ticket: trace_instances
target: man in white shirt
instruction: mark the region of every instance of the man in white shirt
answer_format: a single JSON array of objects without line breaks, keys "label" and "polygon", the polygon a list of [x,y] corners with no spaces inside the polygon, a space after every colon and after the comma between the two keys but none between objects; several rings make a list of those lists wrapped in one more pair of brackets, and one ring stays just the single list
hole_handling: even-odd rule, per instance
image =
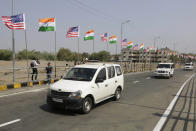
[{"label": "man in white shirt", "polygon": [[[32,73],[32,81],[37,80],[38,70],[37,68],[38,64],[35,58],[33,58],[31,63]],[[34,77],[35,75],[35,79]]]}]

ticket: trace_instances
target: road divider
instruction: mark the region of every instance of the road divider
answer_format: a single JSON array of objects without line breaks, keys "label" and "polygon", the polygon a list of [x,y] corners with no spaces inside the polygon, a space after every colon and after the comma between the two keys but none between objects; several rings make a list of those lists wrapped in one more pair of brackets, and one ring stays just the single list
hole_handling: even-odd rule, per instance
[{"label": "road divider", "polygon": [[[47,80],[43,80],[41,81],[27,82],[19,83],[4,85],[0,85],[0,91],[4,91],[4,90],[17,88],[26,87],[31,87],[35,85],[41,85],[46,84],[49,82]],[[59,80],[60,79],[55,79],[51,80],[51,83],[53,83]]]}]

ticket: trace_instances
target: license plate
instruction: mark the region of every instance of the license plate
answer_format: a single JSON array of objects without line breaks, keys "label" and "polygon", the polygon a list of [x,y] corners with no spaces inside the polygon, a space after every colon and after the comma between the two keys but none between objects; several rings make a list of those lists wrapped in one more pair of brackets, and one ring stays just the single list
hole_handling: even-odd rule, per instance
[{"label": "license plate", "polygon": [[63,103],[63,100],[61,99],[56,98],[52,98],[52,100],[56,102]]}]

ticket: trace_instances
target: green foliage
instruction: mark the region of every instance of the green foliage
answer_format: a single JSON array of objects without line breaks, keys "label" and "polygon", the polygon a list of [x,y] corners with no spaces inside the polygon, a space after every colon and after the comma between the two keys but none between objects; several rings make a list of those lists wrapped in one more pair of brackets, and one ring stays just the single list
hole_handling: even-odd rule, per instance
[{"label": "green foliage", "polygon": [[[42,52],[33,50],[31,51],[27,51],[28,55],[28,59],[34,59],[32,58],[40,59],[41,57],[41,53]],[[26,59],[26,50],[21,50],[23,51],[19,51],[16,56],[16,58],[20,60],[25,59]]]},{"label": "green foliage", "polygon": [[55,54],[54,54],[47,52],[42,52],[41,55],[41,59],[50,60],[55,60]]},{"label": "green foliage", "polygon": [[70,61],[71,61],[75,58],[76,60],[76,56],[68,49],[62,48],[60,48],[57,54],[57,59],[63,61],[63,60]]},{"label": "green foliage", "polygon": [[40,59],[51,60],[55,60],[55,55],[51,53],[45,52],[41,52],[33,50],[32,51],[28,51],[26,52],[26,50],[21,50],[23,51],[19,51],[16,56],[17,59],[19,60],[23,60],[27,58],[26,54],[27,52],[28,56],[28,59],[34,59],[32,58]]},{"label": "green foliage", "polygon": [[89,60],[93,60],[106,61],[110,61],[110,59],[111,57],[109,52],[105,51],[101,51],[97,53],[92,53],[89,58],[91,59]]},{"label": "green foliage", "polygon": [[12,51],[4,49],[0,49],[0,60],[11,60],[12,56]]}]

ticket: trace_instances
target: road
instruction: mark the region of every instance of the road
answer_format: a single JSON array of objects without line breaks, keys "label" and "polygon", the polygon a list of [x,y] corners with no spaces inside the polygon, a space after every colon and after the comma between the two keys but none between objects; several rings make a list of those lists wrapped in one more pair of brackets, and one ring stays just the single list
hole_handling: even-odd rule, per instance
[{"label": "road", "polygon": [[[122,94],[122,98],[118,101],[107,100],[96,106],[89,114],[83,115],[75,111],[70,111],[58,110],[52,111],[47,107],[46,102],[47,87],[45,86],[30,88],[26,88],[16,89],[0,92],[0,131],[75,131],[144,131],[149,131],[153,130],[162,115],[182,85],[194,72],[187,72],[177,69],[173,78],[169,79],[159,79],[151,77],[153,75],[149,72],[143,73],[134,73],[125,75],[125,88]],[[164,130],[169,130],[173,129],[178,131],[184,129],[186,130],[194,128],[189,124],[195,121],[193,114],[196,107],[195,101],[188,98],[195,98],[196,86],[194,79],[192,79],[185,87],[180,98],[174,108],[174,110],[164,126]],[[189,107],[191,103],[193,106]],[[186,103],[184,102],[186,97]]]}]

